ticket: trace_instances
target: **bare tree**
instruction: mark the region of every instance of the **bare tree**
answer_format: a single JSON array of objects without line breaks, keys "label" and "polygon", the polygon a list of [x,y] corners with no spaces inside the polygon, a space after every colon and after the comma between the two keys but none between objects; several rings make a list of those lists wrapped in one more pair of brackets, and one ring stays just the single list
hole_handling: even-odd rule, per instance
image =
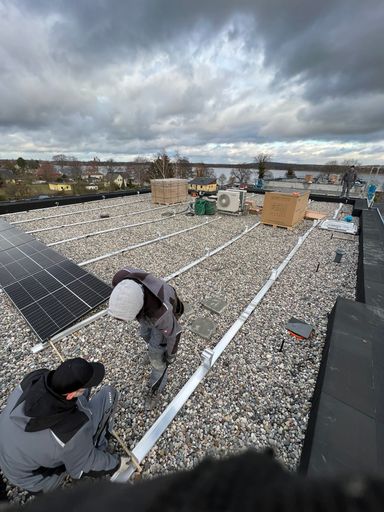
[{"label": "bare tree", "polygon": [[163,153],[159,153],[155,159],[151,163],[148,172],[148,179],[161,179],[170,178],[174,177],[174,164],[171,162],[169,157],[165,151]]},{"label": "bare tree", "polygon": [[38,176],[42,179],[48,182],[53,180],[56,177],[55,174],[54,168],[52,164],[48,162],[44,162],[42,163],[41,163],[39,168],[37,172]]},{"label": "bare tree", "polygon": [[218,181],[221,186],[223,186],[224,185],[227,179],[226,175],[223,173],[219,176]]},{"label": "bare tree", "polygon": [[61,173],[63,173],[64,166],[65,166],[67,162],[67,158],[66,155],[63,154],[53,155],[52,159],[55,164],[59,166]]},{"label": "bare tree", "polygon": [[108,159],[106,162],[107,172],[109,173],[113,173],[114,171],[114,160],[112,159]]},{"label": "bare tree", "polygon": [[185,157],[181,157],[179,153],[177,152],[176,152],[174,161],[175,175],[176,177],[186,179],[190,178],[194,175],[193,174],[192,166],[189,160]]},{"label": "bare tree", "polygon": [[233,181],[240,183],[244,183],[244,184],[248,183],[251,178],[253,173],[252,170],[241,167],[237,167],[232,169],[230,174],[235,180]]},{"label": "bare tree", "polygon": [[257,162],[258,170],[258,178],[263,179],[265,175],[266,169],[266,163],[270,161],[272,156],[272,154],[260,152],[255,159],[256,164]]},{"label": "bare tree", "polygon": [[69,156],[68,155],[67,160],[66,170],[70,177],[77,181],[79,181],[81,178],[82,173],[81,166],[80,162],[73,156]]},{"label": "bare tree", "polygon": [[142,186],[146,180],[148,172],[149,166],[147,159],[137,156],[132,164],[126,166],[126,171],[129,173],[133,180],[133,183],[137,184],[140,186]]}]

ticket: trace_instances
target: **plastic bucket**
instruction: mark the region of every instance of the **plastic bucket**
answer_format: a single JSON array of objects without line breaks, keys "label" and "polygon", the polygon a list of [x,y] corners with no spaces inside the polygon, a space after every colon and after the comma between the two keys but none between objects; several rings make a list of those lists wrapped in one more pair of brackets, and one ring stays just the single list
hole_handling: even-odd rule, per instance
[{"label": "plastic bucket", "polygon": [[205,215],[206,203],[207,202],[203,199],[196,199],[195,202],[194,206],[195,214],[198,215]]},{"label": "plastic bucket", "polygon": [[205,214],[208,215],[214,215],[216,212],[216,201],[212,200],[205,200]]}]

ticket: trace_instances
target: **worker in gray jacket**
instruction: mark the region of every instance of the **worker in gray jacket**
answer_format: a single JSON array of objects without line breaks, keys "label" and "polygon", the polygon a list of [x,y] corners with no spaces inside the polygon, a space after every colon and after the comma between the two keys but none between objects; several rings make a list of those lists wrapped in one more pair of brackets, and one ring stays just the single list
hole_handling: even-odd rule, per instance
[{"label": "worker in gray jacket", "polygon": [[107,436],[112,428],[113,416],[118,402],[118,392],[110,386],[105,386],[88,401],[89,388],[99,385],[104,377],[105,370],[101,363],[88,362],[80,357],[64,361],[56,370],[40,369],[28,374],[10,396],[6,406],[0,415],[0,468],[11,483],[32,493],[47,492],[59,486],[67,475],[78,480],[83,474],[102,475],[120,471],[127,463],[127,459],[107,452]]},{"label": "worker in gray jacket", "polygon": [[353,165],[347,170],[346,170],[342,177],[341,184],[342,182],[342,192],[340,197],[344,197],[348,198],[350,193],[350,190],[354,184],[357,178],[357,176],[354,165]]},{"label": "worker in gray jacket", "polygon": [[125,267],[114,275],[112,283],[114,288],[110,296],[108,313],[113,317],[127,322],[136,319],[140,324],[140,335],[147,342],[149,359],[152,367],[149,383],[148,398],[162,391],[166,383],[168,366],[175,360],[182,329],[178,321],[184,310],[183,304],[178,297],[174,288],[162,279],[142,270],[131,267]]}]

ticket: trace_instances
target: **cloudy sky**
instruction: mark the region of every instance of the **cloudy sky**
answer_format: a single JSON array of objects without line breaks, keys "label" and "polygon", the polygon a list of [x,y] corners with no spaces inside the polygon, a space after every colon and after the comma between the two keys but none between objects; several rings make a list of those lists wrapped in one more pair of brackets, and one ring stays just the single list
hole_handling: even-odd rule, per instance
[{"label": "cloudy sky", "polygon": [[271,153],[275,161],[324,163],[328,160],[356,159],[365,164],[384,164],[384,0],[0,0],[0,158],[19,157],[49,159],[58,152],[88,160],[96,155],[103,159],[130,160],[138,156],[151,156],[165,149],[172,155],[177,152],[195,162],[249,162],[260,152]]}]

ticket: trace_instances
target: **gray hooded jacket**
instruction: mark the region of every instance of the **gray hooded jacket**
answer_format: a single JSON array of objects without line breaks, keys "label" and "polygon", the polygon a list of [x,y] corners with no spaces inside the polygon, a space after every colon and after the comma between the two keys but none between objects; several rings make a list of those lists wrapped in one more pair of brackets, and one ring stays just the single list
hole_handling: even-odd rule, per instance
[{"label": "gray hooded jacket", "polygon": [[144,296],[144,306],[136,318],[139,322],[145,319],[149,320],[153,326],[161,332],[167,341],[167,353],[171,355],[176,353],[181,335],[182,329],[177,320],[181,315],[184,308],[174,288],[163,280],[152,275],[142,270],[130,267],[126,267],[116,273],[112,281],[113,288],[120,282],[125,279],[132,279],[143,286]]},{"label": "gray hooded jacket", "polygon": [[[15,485],[32,492],[48,491],[56,487],[65,474],[69,474],[72,478],[79,479],[83,474],[92,471],[112,471],[119,463],[118,457],[95,448],[93,440],[93,431],[91,419],[91,412],[87,405],[87,400],[83,397],[78,398],[71,410],[66,411],[67,404],[58,405],[52,416],[47,418],[52,424],[52,428],[44,428],[38,425],[27,427],[37,418],[32,418],[25,413],[26,403],[23,399],[25,388],[24,383],[33,384],[40,387],[34,398],[34,407],[39,405],[44,409],[49,401],[53,403],[56,397],[48,392],[48,396],[43,394],[48,370],[40,370],[30,373],[17,388],[11,394],[5,408],[0,415],[0,466],[5,476]],[[44,416],[39,416],[36,421],[44,422]]]}]

